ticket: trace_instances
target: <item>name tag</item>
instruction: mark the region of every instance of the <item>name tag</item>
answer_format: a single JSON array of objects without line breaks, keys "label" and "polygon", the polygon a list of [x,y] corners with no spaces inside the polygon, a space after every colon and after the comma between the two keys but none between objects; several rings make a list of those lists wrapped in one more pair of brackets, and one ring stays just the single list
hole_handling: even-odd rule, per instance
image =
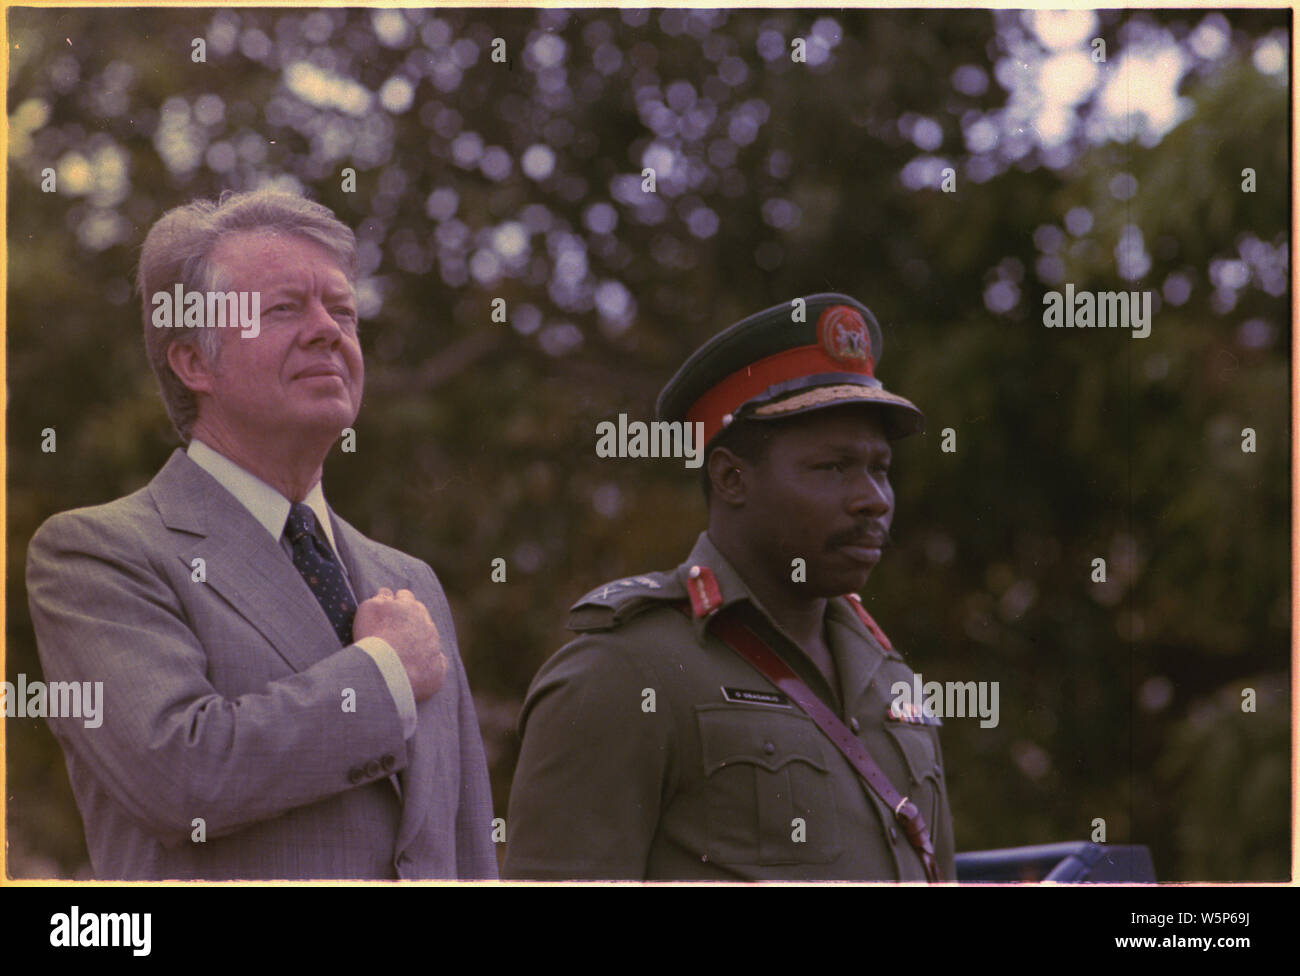
[{"label": "name tag", "polygon": [[723,686],[721,690],[726,701],[734,703],[765,705],[786,708],[791,707],[787,697],[782,692],[744,689]]}]

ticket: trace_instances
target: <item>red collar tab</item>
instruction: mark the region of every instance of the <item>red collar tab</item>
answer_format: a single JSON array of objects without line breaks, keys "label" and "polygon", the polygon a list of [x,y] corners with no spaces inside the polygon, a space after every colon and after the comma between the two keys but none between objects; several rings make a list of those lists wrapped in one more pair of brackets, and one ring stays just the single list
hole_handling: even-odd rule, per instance
[{"label": "red collar tab", "polygon": [[687,590],[689,594],[693,613],[695,618],[709,617],[719,609],[722,603],[720,588],[715,576],[707,566],[693,565],[688,572]]},{"label": "red collar tab", "polygon": [[859,596],[855,593],[848,593],[846,597],[850,605],[864,624],[885,650],[892,650],[892,644],[887,636],[865,609]]}]

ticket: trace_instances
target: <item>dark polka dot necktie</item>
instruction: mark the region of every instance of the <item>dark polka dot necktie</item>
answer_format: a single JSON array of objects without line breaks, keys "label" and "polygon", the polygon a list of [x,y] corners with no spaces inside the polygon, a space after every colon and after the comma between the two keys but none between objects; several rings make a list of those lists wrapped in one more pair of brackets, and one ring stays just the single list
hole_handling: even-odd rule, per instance
[{"label": "dark polka dot necktie", "polygon": [[319,602],[343,645],[352,644],[352,626],[357,604],[347,584],[340,564],[329,547],[318,538],[315,530],[317,521],[310,507],[302,503],[293,503],[286,524],[285,533],[292,546],[294,564]]}]

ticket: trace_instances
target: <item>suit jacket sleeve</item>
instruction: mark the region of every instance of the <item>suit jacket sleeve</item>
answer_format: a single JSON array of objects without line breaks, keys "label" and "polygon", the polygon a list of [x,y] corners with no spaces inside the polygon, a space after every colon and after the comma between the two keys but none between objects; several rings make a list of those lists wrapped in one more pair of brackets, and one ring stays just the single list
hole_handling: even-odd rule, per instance
[{"label": "suit jacket sleeve", "polygon": [[[196,818],[202,818],[208,836],[218,836],[388,775],[374,763],[363,779],[355,774],[381,756],[393,756],[392,770],[404,767],[407,759],[400,718],[377,665],[363,650],[350,645],[297,673],[271,681],[257,693],[226,699],[207,678],[208,654],[192,630],[172,579],[162,571],[162,558],[145,544],[141,528],[125,519],[107,519],[86,511],[55,515],[39,529],[28,550],[27,579],[32,618],[46,681],[102,681],[102,725],[90,729],[77,717],[49,720],[60,742],[93,770],[104,787],[144,828],[167,844],[189,840]],[[351,688],[359,702],[380,704],[344,712],[344,690]],[[249,652],[268,653],[264,645]]]}]

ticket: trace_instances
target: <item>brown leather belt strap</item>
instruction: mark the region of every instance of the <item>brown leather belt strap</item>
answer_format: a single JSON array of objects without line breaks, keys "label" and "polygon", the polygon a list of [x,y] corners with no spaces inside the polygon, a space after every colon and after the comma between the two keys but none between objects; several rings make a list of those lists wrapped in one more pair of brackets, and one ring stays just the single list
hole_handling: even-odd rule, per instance
[{"label": "brown leather belt strap", "polygon": [[742,622],[724,612],[714,616],[710,625],[715,634],[798,705],[842,753],[859,775],[894,813],[922,862],[929,882],[943,881],[926,823],[918,810],[909,798],[900,795],[858,739],[761,638]]}]

